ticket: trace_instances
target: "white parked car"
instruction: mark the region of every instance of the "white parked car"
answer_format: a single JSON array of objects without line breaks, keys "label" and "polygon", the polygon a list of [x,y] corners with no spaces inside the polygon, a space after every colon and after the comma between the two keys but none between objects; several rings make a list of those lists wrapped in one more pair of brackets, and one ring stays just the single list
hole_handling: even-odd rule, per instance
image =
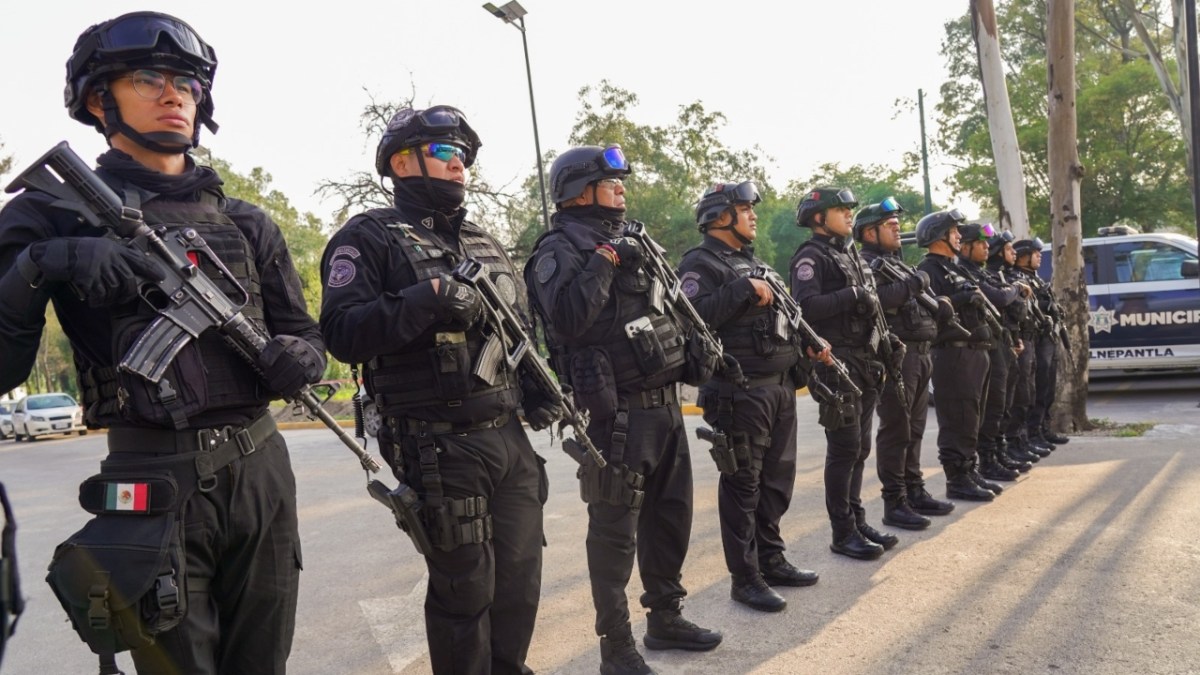
[{"label": "white parked car", "polygon": [[13,435],[13,428],[11,416],[12,411],[10,404],[4,403],[0,403],[0,440],[4,440]]},{"label": "white parked car", "polygon": [[15,440],[31,440],[44,435],[77,433],[84,436],[87,432],[82,417],[82,409],[70,395],[63,393],[32,394],[18,402],[12,412],[13,433]]}]

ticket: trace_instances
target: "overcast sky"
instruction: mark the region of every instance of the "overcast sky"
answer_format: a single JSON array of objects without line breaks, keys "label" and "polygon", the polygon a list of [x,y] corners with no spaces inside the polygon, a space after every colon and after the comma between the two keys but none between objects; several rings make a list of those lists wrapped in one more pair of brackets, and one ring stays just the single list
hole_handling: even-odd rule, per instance
[{"label": "overcast sky", "polygon": [[[20,169],[64,138],[88,161],[104,150],[102,136],[69,118],[63,106],[64,64],[79,33],[89,25],[133,10],[154,9],[184,18],[215,49],[220,61],[213,93],[220,133],[203,132],[202,142],[241,172],[263,166],[296,207],[328,219],[335,205],[311,195],[319,181],[371,167],[376,139],[365,139],[358,119],[371,94],[381,101],[416,95],[419,103],[447,103],[462,108],[482,138],[481,168],[495,185],[515,184],[536,166],[521,34],[469,0],[299,2],[156,2],[45,0],[5,3],[0,20],[0,138]],[[679,107],[697,100],[729,117],[720,138],[731,148],[762,147],[774,160],[767,164],[773,184],[781,190],[789,180],[807,177],[820,163],[898,163],[904,152],[920,149],[917,113],[894,110],[893,101],[926,92],[927,130],[936,133],[934,106],[946,72],[939,51],[945,22],[967,12],[968,0],[743,0],[737,1],[523,0],[542,150],[563,150],[579,109],[577,90],[605,79],[639,96],[631,117],[638,124],[666,125],[675,120]],[[932,157],[934,199],[949,199],[941,184],[949,170]]]}]

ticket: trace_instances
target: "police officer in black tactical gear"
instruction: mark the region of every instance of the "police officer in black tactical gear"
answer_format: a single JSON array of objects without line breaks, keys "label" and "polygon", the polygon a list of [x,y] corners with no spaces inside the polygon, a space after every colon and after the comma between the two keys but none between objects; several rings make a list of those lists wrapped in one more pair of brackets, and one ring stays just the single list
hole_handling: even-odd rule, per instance
[{"label": "police officer in black tactical gear", "polygon": [[[858,203],[850,190],[822,186],[806,192],[797,207],[797,226],[813,229],[813,237],[799,246],[791,261],[791,292],[812,327],[831,343],[834,355],[845,363],[856,386],[863,394],[846,412],[841,424],[826,428],[827,447],[825,472],[826,504],[832,528],[831,551],[863,560],[876,559],[899,542],[896,536],[880,532],[867,524],[860,496],[865,459],[870,455],[873,418],[885,372],[883,352],[890,349],[892,358],[904,359],[904,346],[893,334],[879,330],[879,304],[871,271],[859,257],[852,241],[852,210]],[[901,287],[888,290],[906,299],[912,291]],[[822,366],[817,365],[818,375],[827,375]],[[889,298],[889,304],[903,302]]]},{"label": "police officer in black tactical gear", "polygon": [[[1023,299],[1024,310],[1017,320],[1017,333],[1022,348],[1017,354],[1010,373],[1013,389],[1012,400],[1004,422],[1004,440],[1010,455],[1016,460],[1034,464],[1051,452],[1041,444],[1030,442],[1027,435],[1026,423],[1035,398],[1036,343],[1039,331],[1039,312],[1035,306],[1036,297]],[[989,245],[990,255],[989,268],[994,267],[1002,272],[1006,279],[1016,280],[1024,278],[1015,267],[1016,253],[1013,244],[1015,237],[1007,230],[994,236]]]},{"label": "police officer in black tactical gear", "polygon": [[1035,351],[1035,395],[1027,421],[1027,436],[1031,445],[1041,448],[1042,452],[1052,451],[1055,446],[1068,443],[1069,437],[1050,431],[1049,426],[1052,415],[1051,410],[1055,401],[1061,319],[1062,313],[1049,282],[1042,279],[1037,271],[1040,267],[1044,244],[1040,238],[1017,240],[1013,245],[1017,257],[1015,268],[1021,279],[1026,281],[1032,286],[1038,309],[1045,318],[1039,327]]},{"label": "police officer in black tactical gear", "polygon": [[495,286],[520,315],[526,316],[523,287],[500,243],[468,219],[464,203],[466,169],[472,166],[481,142],[461,111],[441,104],[426,109],[401,108],[390,120],[376,151],[376,170],[394,184],[394,207],[368,210],[351,218],[329,241],[322,262],[324,289],[320,324],[332,355],[346,363],[363,363],[365,385],[382,417],[379,449],[399,480],[417,491],[423,502],[420,518],[434,549],[426,558],[429,580],[425,606],[426,632],[435,673],[531,672],[525,664],[539,602],[546,478],[518,417],[521,411],[534,429],[547,427],[559,412],[504,363],[483,364],[484,320],[479,292],[450,276],[456,265],[468,257],[482,263]]},{"label": "police officer in black tactical gear", "polygon": [[926,490],[920,463],[920,453],[929,407],[929,382],[932,366],[929,347],[939,332],[939,323],[945,323],[955,315],[948,299],[939,298],[937,312],[932,312],[916,301],[915,294],[922,292],[927,283],[924,273],[914,270],[904,262],[901,254],[900,215],[905,211],[893,196],[877,204],[868,205],[856,213],[853,228],[854,238],[861,244],[863,260],[874,267],[881,257],[909,272],[907,280],[888,283],[878,282],[878,292],[890,330],[904,342],[906,349],[902,372],[907,399],[902,402],[892,379],[885,381],[878,408],[879,426],[876,436],[877,471],[882,485],[882,497],[885,505],[883,523],[890,526],[914,530],[926,529],[931,522],[927,515],[946,515],[953,511],[954,503],[936,499]]},{"label": "police officer in black tactical gear", "polygon": [[[698,385],[711,376],[717,356],[691,353],[682,321],[660,304],[661,294],[642,267],[645,254],[635,240],[626,236],[624,179],[632,173],[619,145],[573,147],[557,157],[550,170],[551,194],[556,206],[552,230],[539,238],[524,271],[531,302],[542,320],[553,366],[562,380],[572,386],[580,406],[591,414],[587,433],[608,461],[606,489],[592,495],[584,482],[589,518],[587,557],[601,651],[601,673],[650,673],[632,638],[626,590],[636,556],[644,590],[640,603],[649,610],[645,647],[652,649],[710,650],[721,642],[721,634],[695,625],[681,616],[681,602],[686,593],[680,573],[688,548],[692,518],[692,468],[678,395],[679,381]],[[640,509],[636,506],[636,489],[642,491]]]},{"label": "police officer in black tactical gear", "polygon": [[1001,486],[985,479],[979,473],[978,436],[990,363],[988,352],[994,339],[984,316],[986,297],[959,262],[958,254],[961,249],[961,228],[966,219],[957,208],[927,214],[917,224],[916,243],[929,251],[917,268],[929,275],[931,288],[935,294],[948,297],[954,307],[963,327],[971,331],[971,338],[946,340],[934,345],[932,351],[932,378],[939,429],[938,439],[939,457],[946,475],[948,498],[974,501],[992,501],[1002,490]]},{"label": "police officer in black tactical gear", "polygon": [[[138,294],[165,275],[152,261],[53,203],[56,198],[32,189],[16,197],[0,213],[0,390],[8,390],[27,378],[37,353],[47,303],[51,301],[73,349],[87,425],[108,428],[108,457],[81,490],[80,502],[98,515],[79,533],[105,531],[105,521],[117,523],[114,532],[159,531],[156,523],[181,519],[186,573],[148,579],[143,587],[159,589],[139,603],[143,611],[161,612],[187,603],[181,622],[131,653],[139,673],[282,673],[291,647],[301,559],[294,481],[286,447],[266,409],[271,398],[290,397],[322,376],[326,362],[318,328],[307,313],[297,275],[279,227],[258,207],[223,195],[220,176],[210,168],[197,166],[188,151],[198,143],[201,123],[214,132],[212,85],[217,62],[213,50],[183,21],[164,14],[137,11],[90,27],[79,37],[67,66],[67,106],[72,117],[103,132],[111,148],[98,158],[100,179],[165,236],[199,233],[233,277],[224,277],[211,260],[198,259],[197,266],[242,307],[243,315],[273,336],[256,365],[245,362],[214,329],[185,344],[156,385],[116,366],[157,314]],[[82,620],[93,629],[115,628],[118,590],[100,586],[113,600]],[[124,587],[139,563],[121,560],[88,578]],[[134,498],[141,485],[172,486],[150,494],[149,505]],[[168,546],[163,555],[174,555],[171,537],[141,547]],[[65,606],[73,589],[55,586]],[[104,667],[117,671],[109,649]]]},{"label": "police officer in black tactical gear", "polygon": [[[1027,355],[1025,335],[1027,322],[1033,322],[1029,306],[1033,300],[1031,292],[1021,290],[1019,298],[1003,311],[1003,323],[1012,336],[1013,348],[1001,354],[1006,358],[1003,393],[995,386],[989,385],[988,408],[981,431],[990,424],[989,416],[996,414],[993,405],[1001,406],[998,416],[1000,426],[994,431],[997,461],[1007,468],[1023,473],[1028,472],[1040,457],[1022,449],[1020,442],[1011,442],[1015,410],[1020,400],[1024,411],[1029,406],[1027,381],[1021,369],[1022,360]],[[1016,256],[1011,244],[1014,239],[1011,231],[1000,231],[987,239],[987,258],[985,276],[995,284],[1013,284],[1016,278],[1012,268]],[[994,403],[992,396],[1002,394],[1001,403]],[[1024,412],[1017,423],[1024,428]],[[997,377],[995,364],[993,364],[993,377]],[[1024,389],[1026,398],[1020,398]]]},{"label": "police officer in black tactical gear", "polygon": [[[695,210],[698,229],[705,235],[701,244],[684,254],[679,269],[682,290],[708,325],[717,333],[726,351],[737,359],[748,382],[734,382],[721,373],[700,388],[699,400],[706,422],[725,439],[717,444],[730,449],[733,463],[719,464],[718,504],[725,560],[732,577],[731,598],[761,611],[780,611],[786,607],[786,600],[770,586],[809,586],[819,581],[817,573],[795,568],[784,556],[785,545],[778,526],[791,501],[796,474],[796,389],[806,384],[800,338],[773,304],[771,285],[750,275],[757,270],[774,275],[767,264],[755,256],[753,246],[757,233],[755,206],[761,199],[754,182],[718,183],[706,189]],[[823,345],[804,345],[815,359],[827,348]]]}]

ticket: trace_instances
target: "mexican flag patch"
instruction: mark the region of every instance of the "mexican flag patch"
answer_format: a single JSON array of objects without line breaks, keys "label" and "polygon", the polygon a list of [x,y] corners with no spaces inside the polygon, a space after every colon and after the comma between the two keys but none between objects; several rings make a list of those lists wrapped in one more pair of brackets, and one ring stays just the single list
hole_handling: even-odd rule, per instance
[{"label": "mexican flag patch", "polygon": [[107,483],[106,488],[105,509],[112,511],[123,511],[146,512],[149,507],[149,483]]}]

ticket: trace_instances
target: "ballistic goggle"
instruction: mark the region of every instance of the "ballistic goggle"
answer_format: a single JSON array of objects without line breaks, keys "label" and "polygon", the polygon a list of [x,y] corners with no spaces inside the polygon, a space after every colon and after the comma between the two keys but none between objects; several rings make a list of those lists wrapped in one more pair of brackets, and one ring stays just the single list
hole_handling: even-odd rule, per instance
[{"label": "ballistic goggle", "polygon": [[95,49],[77,49],[72,71],[78,73],[84,72],[87,62],[95,55],[117,55],[123,52],[155,50],[164,35],[182,51],[185,58],[190,57],[207,69],[215,68],[217,60],[214,50],[200,38],[194,30],[185,22],[166,15],[149,12],[140,12],[121,17],[95,31],[89,38],[96,45]]},{"label": "ballistic goggle", "polygon": [[608,147],[601,153],[600,158],[604,168],[622,171],[628,170],[629,166],[627,161],[620,146],[614,145]]}]

